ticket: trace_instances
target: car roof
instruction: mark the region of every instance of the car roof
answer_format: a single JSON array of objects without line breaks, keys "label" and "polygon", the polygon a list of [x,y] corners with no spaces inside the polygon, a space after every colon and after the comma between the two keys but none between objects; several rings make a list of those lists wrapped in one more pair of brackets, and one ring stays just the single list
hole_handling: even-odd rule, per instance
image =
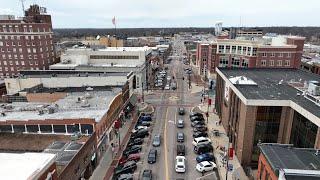
[{"label": "car roof", "polygon": [[176,159],[186,159],[185,156],[176,156]]},{"label": "car roof", "polygon": [[160,137],[160,134],[156,134],[156,135],[153,136],[155,137]]},{"label": "car roof", "polygon": [[201,162],[201,164],[205,165],[214,164],[210,161],[211,162],[208,161],[205,161]]},{"label": "car roof", "polygon": [[151,148],[150,153],[154,153],[158,150],[155,149],[152,149]]},{"label": "car roof", "polygon": [[183,122],[184,120],[183,119],[179,119],[178,122]]},{"label": "car roof", "polygon": [[194,139],[197,141],[204,140],[209,140],[209,138],[205,137],[198,137]]},{"label": "car roof", "polygon": [[146,169],[142,172],[145,173],[152,173],[152,170],[148,169]]}]

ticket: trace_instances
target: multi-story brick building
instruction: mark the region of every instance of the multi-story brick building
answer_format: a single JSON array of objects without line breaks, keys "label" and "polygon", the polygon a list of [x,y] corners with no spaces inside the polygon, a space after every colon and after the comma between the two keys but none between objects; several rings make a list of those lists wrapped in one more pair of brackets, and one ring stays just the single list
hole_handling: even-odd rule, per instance
[{"label": "multi-story brick building", "polygon": [[257,145],[260,143],[271,143],[292,144],[296,147],[305,148],[320,148],[320,76],[297,69],[264,69],[260,68],[248,69],[243,69],[237,68],[233,69],[225,68],[217,68],[216,94],[215,107],[217,113],[221,120],[222,124],[226,130],[236,154],[242,165],[247,166],[252,164],[256,165],[258,160],[259,150]]},{"label": "multi-story brick building", "polygon": [[54,63],[55,59],[53,40],[52,36],[53,34],[52,29],[51,16],[44,13],[42,8],[37,5],[32,5],[25,13],[25,17],[21,18],[14,18],[14,16],[3,16],[0,20],[0,76],[12,76],[18,74],[19,70],[26,69],[48,69],[50,65]]},{"label": "multi-story brick building", "polygon": [[277,36],[275,37],[265,37],[252,40],[228,39],[216,39],[210,42],[199,42],[197,46],[196,63],[199,69],[199,74],[204,76],[207,70],[209,75],[215,72],[215,67],[246,68],[300,68],[301,57],[303,52],[303,48],[305,37],[287,36]]}]

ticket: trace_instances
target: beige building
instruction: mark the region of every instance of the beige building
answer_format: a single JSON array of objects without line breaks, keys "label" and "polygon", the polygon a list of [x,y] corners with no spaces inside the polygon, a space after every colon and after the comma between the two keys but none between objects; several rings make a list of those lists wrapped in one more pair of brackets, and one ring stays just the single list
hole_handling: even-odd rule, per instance
[{"label": "beige building", "polygon": [[91,37],[93,36],[89,37],[85,37],[85,39],[81,41],[83,44],[91,46],[94,45],[102,45],[108,47],[123,47],[123,40],[119,39],[114,38],[116,37],[104,36]]}]

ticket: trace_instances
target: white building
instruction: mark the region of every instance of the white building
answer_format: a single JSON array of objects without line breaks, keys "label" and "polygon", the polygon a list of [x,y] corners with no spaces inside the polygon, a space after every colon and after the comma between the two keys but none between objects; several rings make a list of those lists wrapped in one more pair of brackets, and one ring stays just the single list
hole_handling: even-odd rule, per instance
[{"label": "white building", "polygon": [[145,88],[147,76],[146,71],[146,61],[151,55],[152,49],[148,47],[109,47],[105,49],[76,48],[72,49],[68,49],[65,53],[61,55],[61,63],[55,64],[50,66],[50,70],[80,70],[87,71],[120,72],[128,73],[133,72],[136,78],[136,85],[138,90],[141,90],[143,82]]}]

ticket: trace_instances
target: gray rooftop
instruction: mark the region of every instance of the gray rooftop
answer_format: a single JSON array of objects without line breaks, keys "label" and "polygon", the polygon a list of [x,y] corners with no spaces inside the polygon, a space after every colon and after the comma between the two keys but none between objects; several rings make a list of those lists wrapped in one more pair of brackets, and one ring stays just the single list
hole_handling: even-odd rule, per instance
[{"label": "gray rooftop", "polygon": [[276,144],[260,144],[259,147],[261,151],[261,152],[266,158],[268,162],[274,171],[277,172],[281,169],[287,169],[308,170],[320,170],[320,152],[318,156],[315,149],[295,148],[290,145]]},{"label": "gray rooftop", "polygon": [[98,77],[121,76],[127,76],[128,74],[128,72],[116,72],[96,71],[76,70],[23,70],[25,71],[20,71],[21,77],[22,78],[39,78],[39,77],[43,78],[48,77],[46,78],[53,77]]},{"label": "gray rooftop", "polygon": [[259,100],[290,100],[294,102],[302,107],[311,113],[320,118],[320,108],[317,104],[301,95],[297,97],[297,93],[302,93],[294,86],[303,86],[304,82],[315,81],[320,82],[320,76],[315,74],[300,70],[296,69],[230,69],[218,68],[228,79],[241,76],[245,77],[253,81],[258,85],[248,85],[234,84],[237,89],[241,92],[246,99]]},{"label": "gray rooftop", "polygon": [[[109,91],[96,91],[74,92],[69,92],[66,97],[59,100],[51,104],[49,103],[36,103],[16,102],[6,105],[0,106],[0,111],[5,112],[5,116],[0,116],[0,121],[13,120],[19,120],[23,121],[28,120],[61,119],[71,119],[88,118],[95,119],[96,122],[99,122],[103,116],[107,113],[110,104],[114,97],[121,92],[121,88],[114,88]],[[45,112],[40,115],[39,110],[43,110]],[[51,111],[52,113],[48,113]]]}]

